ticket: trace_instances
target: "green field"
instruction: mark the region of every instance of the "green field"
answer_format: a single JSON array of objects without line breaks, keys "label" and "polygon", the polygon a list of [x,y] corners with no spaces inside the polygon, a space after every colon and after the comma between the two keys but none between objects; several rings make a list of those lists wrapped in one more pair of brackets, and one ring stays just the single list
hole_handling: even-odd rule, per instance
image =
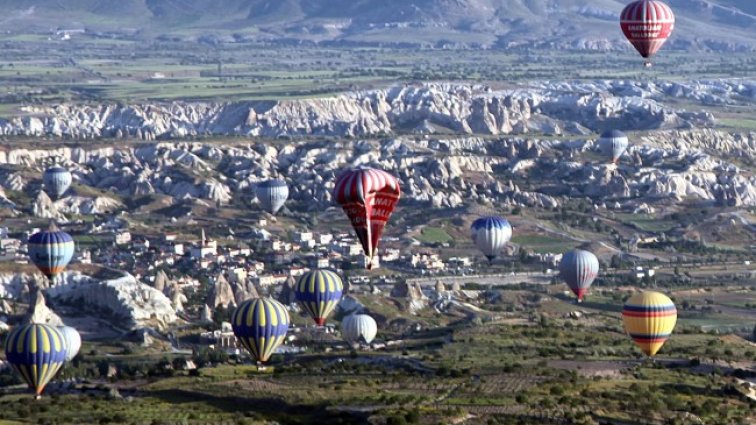
[{"label": "green field", "polygon": [[417,238],[419,241],[427,243],[444,243],[449,242],[454,239],[443,229],[435,227],[426,227],[422,229],[421,234]]},{"label": "green field", "polygon": [[723,118],[719,120],[721,125],[735,129],[739,130],[750,131],[756,131],[756,119],[746,118],[742,118],[738,119],[734,118]]}]

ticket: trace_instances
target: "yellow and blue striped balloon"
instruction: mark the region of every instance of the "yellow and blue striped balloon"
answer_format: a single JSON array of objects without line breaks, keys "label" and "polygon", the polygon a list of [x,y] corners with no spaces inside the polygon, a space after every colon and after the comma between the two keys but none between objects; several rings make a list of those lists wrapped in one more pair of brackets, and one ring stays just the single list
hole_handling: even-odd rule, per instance
[{"label": "yellow and blue striped balloon", "polygon": [[295,290],[296,299],[300,304],[310,315],[318,326],[323,326],[328,316],[335,308],[341,299],[343,292],[343,284],[341,278],[334,271],[316,269],[302,275],[298,281]]},{"label": "yellow and blue striped balloon", "polygon": [[53,280],[58,274],[62,273],[73,257],[75,248],[75,244],[73,239],[68,233],[52,228],[49,230],[40,232],[33,235],[29,238],[28,245],[29,256],[31,260],[37,267],[48,279]]},{"label": "yellow and blue striped balloon", "polygon": [[675,326],[677,318],[677,311],[675,305],[670,298],[660,292],[646,291],[632,296],[624,305],[622,314],[625,330],[643,352],[649,356],[654,356],[661,348],[670,336]]},{"label": "yellow and blue striped balloon", "polygon": [[248,300],[239,305],[232,315],[232,326],[235,336],[250,354],[252,358],[258,362],[266,362],[277,348],[283,341],[289,328],[290,318],[284,305],[272,299],[257,298]]},{"label": "yellow and blue striped balloon", "polygon": [[11,332],[6,341],[5,350],[7,360],[26,383],[34,390],[36,395],[40,396],[45,387],[56,374],[66,359],[66,352],[65,339],[59,330],[55,327],[43,324],[30,324],[17,327]]}]

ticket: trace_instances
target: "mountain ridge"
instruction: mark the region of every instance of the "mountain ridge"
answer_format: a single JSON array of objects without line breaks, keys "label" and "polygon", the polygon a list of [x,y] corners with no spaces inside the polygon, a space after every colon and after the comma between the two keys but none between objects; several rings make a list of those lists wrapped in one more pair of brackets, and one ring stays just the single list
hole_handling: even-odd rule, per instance
[{"label": "mountain ridge", "polygon": [[[195,40],[210,36],[222,41],[257,41],[288,40],[377,44],[405,43],[414,44],[444,43],[488,47],[534,44],[543,46],[601,49],[626,46],[617,22],[619,13],[627,2],[615,0],[561,0],[557,2],[550,0],[418,0],[411,2],[396,0],[375,1],[361,0],[223,0],[221,7],[215,0],[126,0],[115,2],[100,0],[72,0],[64,2],[53,0],[0,0],[0,5],[6,12],[0,23],[9,32],[41,32],[61,28],[85,28],[94,32],[126,32],[146,38],[161,37]],[[748,0],[666,0],[677,14],[678,24],[669,44],[678,49],[756,50],[756,5]]]}]

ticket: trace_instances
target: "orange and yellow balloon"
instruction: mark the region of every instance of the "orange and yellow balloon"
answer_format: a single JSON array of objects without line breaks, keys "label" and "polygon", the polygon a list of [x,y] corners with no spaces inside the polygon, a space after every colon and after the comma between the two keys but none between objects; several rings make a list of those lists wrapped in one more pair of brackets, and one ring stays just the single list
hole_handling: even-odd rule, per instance
[{"label": "orange and yellow balloon", "polygon": [[625,330],[643,352],[649,356],[653,356],[659,351],[670,336],[675,326],[677,318],[677,309],[671,299],[662,293],[650,291],[646,291],[634,295],[626,301],[622,313]]}]

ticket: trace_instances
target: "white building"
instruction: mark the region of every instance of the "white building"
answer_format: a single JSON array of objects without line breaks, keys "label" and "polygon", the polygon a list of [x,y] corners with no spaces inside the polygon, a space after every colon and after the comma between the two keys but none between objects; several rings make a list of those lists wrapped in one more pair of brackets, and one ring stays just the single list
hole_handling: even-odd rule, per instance
[{"label": "white building", "polygon": [[130,232],[126,231],[119,231],[121,232],[116,232],[114,235],[115,244],[118,245],[122,245],[131,242],[132,238]]},{"label": "white building", "polygon": [[204,229],[201,235],[201,240],[199,246],[192,247],[190,250],[190,258],[194,260],[206,259],[209,257],[213,257],[217,255],[217,242],[213,240],[206,240]]},{"label": "white building", "polygon": [[309,241],[313,241],[313,233],[311,232],[295,232],[294,237],[295,241],[300,243]]}]

